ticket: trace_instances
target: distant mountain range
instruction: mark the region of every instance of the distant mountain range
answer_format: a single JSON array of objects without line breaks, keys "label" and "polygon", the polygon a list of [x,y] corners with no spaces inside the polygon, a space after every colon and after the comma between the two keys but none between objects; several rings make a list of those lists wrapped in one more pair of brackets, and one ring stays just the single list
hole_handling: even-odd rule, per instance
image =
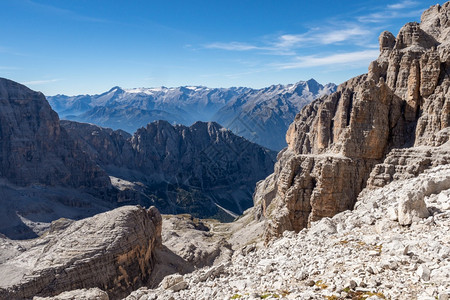
[{"label": "distant mountain range", "polygon": [[73,121],[60,121],[58,115],[53,111],[43,95],[11,80],[0,78],[0,233],[13,238],[33,238],[45,231],[53,220],[60,218],[79,219],[126,204],[154,205],[164,213],[189,213],[197,217],[211,217],[223,220],[231,220],[253,204],[252,197],[256,183],[272,172],[276,153],[238,136],[214,122],[195,122],[192,126],[172,125],[166,121],[157,121],[139,129],[132,136],[126,132]]},{"label": "distant mountain range", "polygon": [[90,95],[68,96],[64,95],[48,96],[47,99],[54,110],[64,119],[92,123],[97,125],[114,129],[121,129],[131,133],[153,121],[160,120],[165,120],[173,124],[191,125],[197,121],[214,121],[251,141],[274,150],[279,150],[286,146],[284,136],[289,125],[303,106],[320,96],[330,94],[336,90],[336,85],[330,83],[323,86],[313,79],[287,85],[275,85],[261,89],[255,89],[243,87],[221,88],[209,88],[201,86],[188,86],[173,88],[148,88],[126,89],[115,87],[100,95]]}]

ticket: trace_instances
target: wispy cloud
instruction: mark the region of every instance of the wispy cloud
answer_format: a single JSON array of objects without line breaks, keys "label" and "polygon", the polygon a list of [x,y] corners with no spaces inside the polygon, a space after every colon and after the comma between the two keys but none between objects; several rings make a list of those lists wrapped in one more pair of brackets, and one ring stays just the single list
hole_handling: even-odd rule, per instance
[{"label": "wispy cloud", "polygon": [[15,70],[19,70],[21,69],[17,67],[7,66],[0,66],[0,70],[10,71]]},{"label": "wispy cloud", "polygon": [[363,23],[381,23],[386,21],[386,20],[398,18],[403,17],[401,18],[410,17],[415,17],[420,16],[420,15],[423,11],[423,9],[416,9],[418,10],[405,11],[401,11],[397,10],[380,12],[374,13],[371,14],[358,17],[358,21],[362,22]]},{"label": "wispy cloud", "polygon": [[405,0],[400,2],[389,5],[378,11],[370,14],[360,16],[356,19],[362,23],[380,23],[390,19],[410,17],[415,17],[421,14],[424,8],[417,8],[421,3],[417,1]]},{"label": "wispy cloud", "polygon": [[325,45],[337,44],[342,42],[357,41],[364,39],[371,34],[370,30],[362,27],[357,24],[352,24],[348,23],[340,29],[326,28],[325,27],[312,29],[305,33],[299,34],[284,34],[273,36],[269,39],[264,39],[259,45],[234,41],[226,43],[224,42],[216,42],[205,45],[204,48],[211,49],[217,49],[229,51],[262,51],[266,54],[285,55],[296,55],[296,49]]},{"label": "wispy cloud", "polygon": [[0,46],[0,53],[11,55],[18,56],[27,56],[27,55],[16,51],[13,49],[9,47]]},{"label": "wispy cloud", "polygon": [[274,48],[298,48],[317,45],[327,45],[364,38],[372,32],[369,29],[362,27],[357,24],[351,23],[353,24],[347,24],[340,29],[324,28],[316,28],[309,31],[307,33],[294,35],[292,34],[286,34],[279,36],[277,40],[274,44]]},{"label": "wispy cloud", "polygon": [[344,53],[334,54],[326,56],[313,55],[305,56],[299,56],[290,62],[277,64],[274,64],[274,66],[280,69],[294,69],[314,67],[322,66],[327,65],[352,64],[356,64],[365,66],[369,62],[373,60],[378,56],[379,52],[378,50],[364,50],[362,51],[348,52]]},{"label": "wispy cloud", "polygon": [[57,82],[62,80],[60,79],[50,79],[48,80],[36,80],[24,82],[22,82],[22,84],[27,85],[36,85],[47,84]]},{"label": "wispy cloud", "polygon": [[415,7],[420,3],[416,1],[405,0],[398,3],[387,5],[388,10],[389,9],[403,9],[408,8]]},{"label": "wispy cloud", "polygon": [[51,5],[47,4],[38,3],[34,1],[30,0],[26,0],[26,3],[32,7],[42,10],[46,12],[61,16],[67,17],[75,20],[87,22],[100,23],[110,23],[110,21],[105,19],[92,17],[80,14],[71,10],[66,9]]},{"label": "wispy cloud", "polygon": [[246,51],[250,50],[263,49],[262,47],[257,47],[259,46],[252,45],[245,43],[235,42],[225,43],[215,42],[217,43],[213,43],[205,45],[205,48],[212,49],[216,49],[234,51]]}]

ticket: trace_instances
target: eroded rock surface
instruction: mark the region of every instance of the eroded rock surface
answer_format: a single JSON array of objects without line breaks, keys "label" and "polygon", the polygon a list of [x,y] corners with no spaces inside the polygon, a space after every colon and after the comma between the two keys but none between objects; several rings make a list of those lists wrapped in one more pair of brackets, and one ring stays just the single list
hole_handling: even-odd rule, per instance
[{"label": "eroded rock surface", "polygon": [[[128,201],[145,205],[155,205],[161,212],[166,214],[189,213],[202,218],[211,217],[230,221],[252,205],[252,196],[256,183],[272,172],[275,158],[275,152],[250,142],[213,122],[196,122],[192,126],[172,125],[165,121],[157,121],[137,130],[133,136],[128,136],[122,132],[87,124],[68,121],[61,121],[62,125],[86,151],[90,157],[112,176],[112,184],[122,192],[119,201]],[[226,210],[231,211],[230,215]]]},{"label": "eroded rock surface", "polygon": [[[372,299],[447,299],[450,295],[450,284],[448,278],[450,267],[449,257],[450,245],[450,166],[439,166],[426,170],[414,179],[398,179],[380,188],[366,188],[360,195],[353,211],[341,212],[331,218],[323,218],[298,232],[285,231],[282,237],[270,241],[267,247],[258,248],[251,244],[240,251],[236,251],[230,259],[214,266],[201,268],[189,274],[175,276],[177,282],[185,282],[184,289],[175,290],[163,284],[154,289],[142,288],[130,294],[126,300],[147,299],[203,299]],[[429,216],[425,218],[418,216],[412,209],[412,223],[408,226],[402,225],[397,209],[407,194],[416,195],[415,202],[423,204]]]},{"label": "eroded rock surface", "polygon": [[32,184],[59,185],[74,187],[81,189],[89,189],[95,193],[94,189],[100,191],[111,186],[108,175],[92,161],[83,152],[60,126],[58,115],[53,111],[42,93],[33,91],[22,85],[6,79],[0,78],[0,177],[8,179],[11,183],[23,186]]},{"label": "eroded rock surface", "polygon": [[63,292],[77,289],[98,287],[115,298],[123,295],[148,282],[154,265],[154,250],[161,245],[161,216],[155,207],[146,210],[140,207],[125,206],[84,220],[70,222],[58,221],[54,222],[49,232],[45,235],[34,240],[26,241],[20,241],[2,240],[3,248],[12,256],[2,258],[0,266],[0,273],[9,275],[0,277],[0,299],[16,299],[31,298],[35,296],[54,296]]},{"label": "eroded rock surface", "polygon": [[105,211],[114,207],[117,202],[117,195],[121,193],[114,189],[106,172],[93,161],[60,125],[58,116],[50,107],[43,94],[33,91],[18,83],[0,77],[0,204],[2,208],[0,212],[0,232],[11,238],[32,238],[42,233],[49,225],[51,221],[63,217],[77,219]]},{"label": "eroded rock surface", "polygon": [[[286,136],[288,147],[279,153],[274,173],[258,185],[254,198],[255,205],[259,207],[257,215],[267,217],[266,239],[278,236],[285,230],[300,230],[320,218],[329,217],[354,206],[358,194],[366,185],[373,168],[377,166],[370,180],[371,184],[380,186],[400,177],[403,162],[412,163],[412,156],[422,156],[421,151],[396,150],[390,154],[392,149],[424,146],[439,147],[448,141],[448,127],[450,123],[450,86],[449,29],[450,3],[432,7],[423,14],[421,23],[408,23],[400,31],[396,38],[387,31],[380,35],[380,57],[370,65],[368,74],[354,78],[340,85],[335,93],[317,100],[304,108],[291,125]],[[437,159],[418,158],[419,166],[408,166],[406,173],[417,175],[432,166],[448,160],[448,151],[436,148],[440,154],[434,153],[434,149],[424,150],[423,155]],[[387,175],[379,164],[387,157]],[[395,161],[395,156],[401,152],[410,157]]]}]

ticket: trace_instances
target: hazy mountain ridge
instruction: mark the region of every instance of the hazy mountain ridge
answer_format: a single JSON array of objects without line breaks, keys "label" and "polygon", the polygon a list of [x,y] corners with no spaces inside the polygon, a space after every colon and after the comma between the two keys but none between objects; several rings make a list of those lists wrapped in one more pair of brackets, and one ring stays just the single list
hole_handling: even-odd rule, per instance
[{"label": "hazy mountain ridge", "polygon": [[82,95],[69,97],[64,95],[49,96],[47,98],[52,107],[60,114],[61,118],[75,121],[92,123],[105,127],[125,130],[131,133],[151,122],[158,120],[165,120],[173,124],[181,124],[189,126],[197,121],[215,121],[239,135],[271,149],[279,150],[286,146],[284,135],[289,125],[303,106],[321,95],[333,92],[336,87],[333,83],[323,86],[312,79],[307,81],[301,81],[295,84],[281,85],[274,85],[266,88],[256,89],[243,87],[221,88],[209,88],[201,86],[186,86],[174,88],[146,88],[124,89],[114,87],[105,93],[97,95]]}]

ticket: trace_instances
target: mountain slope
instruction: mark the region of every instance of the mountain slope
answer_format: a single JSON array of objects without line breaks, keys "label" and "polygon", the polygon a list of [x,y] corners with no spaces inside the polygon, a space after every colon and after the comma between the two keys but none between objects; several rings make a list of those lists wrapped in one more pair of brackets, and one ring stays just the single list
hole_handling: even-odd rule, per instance
[{"label": "mountain slope", "polygon": [[165,121],[154,122],[138,130],[131,138],[124,133],[88,124],[62,120],[62,125],[86,151],[88,155],[113,177],[113,184],[124,191],[129,190],[137,190],[147,198],[150,204],[154,205],[164,213],[191,213],[196,216],[207,217],[215,216],[227,220],[232,219],[225,210],[231,211],[233,216],[240,214],[252,205],[252,196],[255,184],[272,171],[276,153],[237,136],[213,122],[196,122],[192,126],[172,125]]},{"label": "mountain slope", "polygon": [[[400,31],[396,39],[390,32],[383,32],[380,36],[380,57],[370,64],[368,73],[352,79],[340,85],[335,93],[321,98],[303,108],[289,128],[286,137],[289,146],[279,154],[274,173],[258,184],[254,204],[260,208],[258,214],[267,217],[266,236],[267,240],[275,236],[280,236],[284,230],[299,230],[324,217],[330,217],[342,211],[353,208],[359,193],[368,183],[379,186],[400,178],[412,177],[437,164],[446,164],[450,162],[448,147],[450,116],[449,86],[450,82],[449,43],[450,3],[441,6],[437,5],[424,12],[421,23],[408,23]],[[410,148],[409,151],[396,151],[394,155],[387,155],[395,148]],[[404,165],[415,160],[418,164]]]},{"label": "mountain slope", "polygon": [[289,125],[302,107],[317,97],[335,91],[335,84],[330,84],[323,86],[312,79],[306,82],[301,81],[296,84],[286,85],[276,85],[262,89],[238,88],[212,88],[201,87],[155,88],[123,89],[116,87],[100,95],[83,95],[70,97],[62,95],[51,96],[47,97],[49,102],[62,118],[82,122],[89,122],[102,126],[134,132],[139,128],[155,120],[165,120],[173,124],[191,125],[197,121],[215,121],[230,129],[235,133],[248,139],[271,149],[279,150],[287,145],[283,137]]},{"label": "mountain slope", "polygon": [[332,84],[323,86],[312,79],[307,81],[289,85],[276,85],[266,88],[258,90],[249,90],[228,102],[225,106],[218,111],[212,118],[237,134],[245,137],[254,142],[279,151],[287,145],[284,136],[290,124],[294,119],[296,114],[306,105],[318,97],[335,91],[336,86]]},{"label": "mountain slope", "polygon": [[43,95],[15,82],[0,77],[0,207],[0,232],[9,236],[19,238],[25,238],[37,236],[29,227],[36,227],[38,232],[42,222],[47,224],[56,218],[63,217],[79,218],[103,211],[112,207],[115,200],[115,191],[107,174],[80,149],[76,143],[60,125],[58,116],[50,107]]}]

